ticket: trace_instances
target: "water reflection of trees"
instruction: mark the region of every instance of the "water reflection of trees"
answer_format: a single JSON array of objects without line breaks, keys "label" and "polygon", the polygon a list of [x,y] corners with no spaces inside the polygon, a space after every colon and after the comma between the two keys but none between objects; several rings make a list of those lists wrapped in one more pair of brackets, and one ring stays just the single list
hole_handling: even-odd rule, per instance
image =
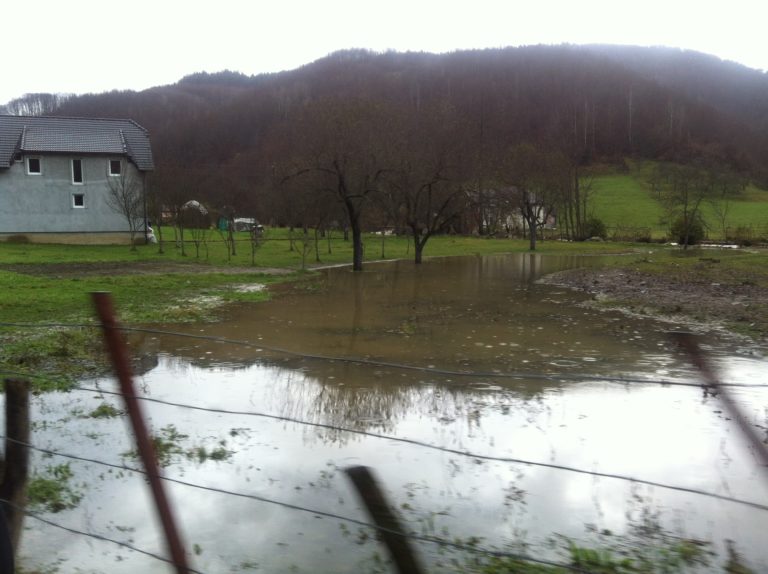
[{"label": "water reflection of trees", "polygon": [[364,378],[358,375],[366,370],[360,366],[347,365],[324,379],[316,379],[310,371],[285,369],[277,369],[268,394],[264,399],[270,406],[270,412],[286,417],[329,426],[306,430],[305,440],[344,444],[361,438],[335,427],[386,434],[393,434],[403,420],[418,418],[425,423],[421,429],[433,434],[443,427],[450,430],[452,440],[460,440],[461,436],[470,436],[481,429],[484,418],[490,413],[514,414],[527,413],[529,420],[536,420],[547,407],[539,397],[477,381],[454,381],[447,383],[443,380],[387,371],[379,371]]},{"label": "water reflection of trees", "polygon": [[[173,372],[175,378],[215,379],[217,372],[246,372],[255,368],[253,389],[258,395],[256,410],[284,417],[329,426],[307,430],[306,439],[329,443],[347,443],[355,436],[332,427],[340,427],[363,431],[390,434],[396,429],[400,421],[415,414],[424,417],[425,423],[434,426],[459,424],[467,434],[479,428],[486,413],[491,409],[505,414],[511,411],[534,411],[542,395],[562,386],[555,381],[486,379],[398,369],[365,364],[289,357],[273,354],[224,362],[218,357],[206,354],[205,348],[195,343],[187,348],[177,347],[174,355],[157,351],[157,339],[148,335],[143,339],[139,335],[132,345],[147,366],[160,366]],[[147,374],[139,370],[136,375]],[[267,377],[267,384],[260,377]]]},{"label": "water reflection of trees", "polygon": [[[271,387],[270,404],[279,408],[279,415],[335,427],[342,427],[362,431],[389,433],[395,429],[400,420],[414,413],[422,413],[432,419],[455,418],[468,410],[470,401],[465,393],[440,389],[431,385],[416,386],[393,381],[383,374],[378,381],[356,381],[354,373],[332,377],[333,381],[317,379],[307,373],[289,370],[277,370],[276,384]],[[333,428],[317,429],[316,437],[323,442],[347,442],[350,438],[349,434]]]}]

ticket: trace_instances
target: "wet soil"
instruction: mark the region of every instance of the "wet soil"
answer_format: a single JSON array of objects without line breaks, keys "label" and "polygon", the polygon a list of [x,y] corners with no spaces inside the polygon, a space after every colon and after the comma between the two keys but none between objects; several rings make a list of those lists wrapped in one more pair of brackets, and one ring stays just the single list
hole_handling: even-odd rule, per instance
[{"label": "wet soil", "polygon": [[192,263],[186,263],[155,261],[143,261],[139,262],[104,262],[82,263],[38,264],[18,264],[0,265],[0,269],[29,275],[58,278],[116,275],[140,275],[217,273],[218,274],[260,274],[279,275],[292,273],[290,269],[251,267],[215,266]]},{"label": "wet soil", "polygon": [[574,269],[555,273],[540,279],[542,283],[567,287],[591,294],[597,302],[643,315],[658,317],[662,316],[675,321],[703,327],[721,326],[729,330],[763,341],[768,340],[768,288],[748,283],[738,284],[713,282],[707,278],[699,278],[669,274],[645,273],[635,269]]}]

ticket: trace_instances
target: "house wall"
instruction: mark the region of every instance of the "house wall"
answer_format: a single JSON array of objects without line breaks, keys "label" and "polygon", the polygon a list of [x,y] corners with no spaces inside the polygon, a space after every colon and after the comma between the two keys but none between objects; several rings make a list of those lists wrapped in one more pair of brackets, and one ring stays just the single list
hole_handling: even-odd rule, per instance
[{"label": "house wall", "polygon": [[[122,159],[127,175],[141,181],[141,174],[134,165],[123,158],[99,156],[40,155],[41,161],[41,175],[28,175],[26,161],[14,162],[9,169],[0,170],[0,237],[11,235],[28,235],[31,241],[40,240],[33,234],[45,234],[51,241],[58,235],[72,238],[74,234],[87,234],[103,238],[103,242],[128,241],[128,225],[123,215],[117,212],[108,204],[109,186],[108,159]],[[83,170],[83,184],[74,184],[72,178],[72,158],[81,159]],[[84,194],[84,207],[75,207],[72,194]]]}]

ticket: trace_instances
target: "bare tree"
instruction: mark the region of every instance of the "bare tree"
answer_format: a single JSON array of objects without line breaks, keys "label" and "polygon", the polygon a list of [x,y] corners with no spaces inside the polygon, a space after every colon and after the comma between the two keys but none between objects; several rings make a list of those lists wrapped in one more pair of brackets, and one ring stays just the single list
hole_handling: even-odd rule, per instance
[{"label": "bare tree", "polygon": [[129,172],[126,163],[122,162],[120,176],[109,176],[107,182],[109,192],[106,199],[108,206],[124,217],[129,227],[131,250],[136,250],[135,239],[137,234],[145,225],[145,206],[143,185],[141,180]]},{"label": "bare tree", "polygon": [[5,106],[6,113],[19,116],[38,116],[49,115],[55,113],[63,103],[73,96],[68,94],[34,93],[27,93],[21,97],[9,101]]},{"label": "bare tree", "polygon": [[741,195],[746,187],[746,183],[735,175],[729,178],[723,178],[719,185],[716,185],[712,195],[709,199],[709,203],[713,213],[719,224],[722,231],[722,237],[725,242],[728,238],[728,223],[733,201]]},{"label": "bare tree", "polygon": [[455,128],[452,111],[440,109],[400,116],[401,128],[395,132],[400,145],[390,147],[390,169],[385,173],[379,199],[392,221],[405,224],[412,233],[415,251],[414,263],[421,264],[424,247],[433,235],[445,231],[466,207],[467,194],[458,181],[457,170],[460,137]]},{"label": "bare tree", "polygon": [[744,182],[728,170],[709,163],[705,166],[699,165],[660,165],[657,169],[658,173],[655,179],[660,182],[660,194],[667,211],[670,221],[679,233],[679,240],[684,249],[695,242],[693,237],[697,226],[704,224],[701,209],[704,202],[719,198],[730,197],[744,190]]},{"label": "bare tree", "polygon": [[538,229],[544,225],[555,212],[555,208],[563,193],[563,186],[569,182],[563,180],[563,173],[558,167],[559,159],[556,155],[528,144],[520,144],[511,150],[508,163],[505,167],[505,172],[501,177],[511,185],[508,192],[510,204],[523,220],[528,230],[530,250],[535,251]]},{"label": "bare tree", "polygon": [[342,205],[352,234],[353,250],[353,270],[362,271],[363,251],[363,215],[370,198],[379,189],[384,171],[382,145],[386,145],[381,136],[391,117],[381,104],[370,101],[346,99],[330,99],[315,103],[293,127],[289,144],[296,153],[300,162],[285,179],[299,178],[314,192],[336,200]]},{"label": "bare tree", "polygon": [[208,209],[198,201],[194,200],[190,200],[181,207],[179,219],[180,228],[189,230],[196,252],[196,259],[200,257],[200,247],[204,246],[206,250],[206,259],[207,257],[207,243],[210,227],[210,215]]}]

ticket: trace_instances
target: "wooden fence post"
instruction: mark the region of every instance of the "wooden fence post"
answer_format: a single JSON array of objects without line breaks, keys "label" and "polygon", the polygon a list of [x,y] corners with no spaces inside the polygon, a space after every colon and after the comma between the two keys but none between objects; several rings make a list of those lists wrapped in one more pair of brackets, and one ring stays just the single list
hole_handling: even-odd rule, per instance
[{"label": "wooden fence post", "polygon": [[356,489],[368,512],[376,525],[381,528],[378,532],[389,551],[399,574],[422,574],[423,571],[408,541],[408,536],[403,530],[369,468],[364,466],[347,467],[345,471]]},{"label": "wooden fence post", "polygon": [[3,462],[3,475],[0,484],[0,499],[8,502],[2,505],[7,522],[10,540],[14,553],[18,547],[23,521],[29,465],[28,445],[30,436],[29,405],[29,382],[13,379],[5,379],[5,437],[5,458]]}]

